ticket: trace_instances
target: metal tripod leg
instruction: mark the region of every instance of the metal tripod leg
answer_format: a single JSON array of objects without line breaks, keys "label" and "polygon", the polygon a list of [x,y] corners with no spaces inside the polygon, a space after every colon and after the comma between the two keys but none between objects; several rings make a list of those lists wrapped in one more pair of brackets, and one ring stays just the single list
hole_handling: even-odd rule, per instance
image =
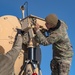
[{"label": "metal tripod leg", "polygon": [[28,52],[29,50],[28,54],[28,58],[27,62],[25,61],[26,64],[24,68],[24,74],[22,75],[34,75],[35,72],[35,75],[41,75],[40,65],[39,64],[36,60],[36,54],[35,49],[37,48],[29,48]]},{"label": "metal tripod leg", "polygon": [[34,65],[34,62],[31,62],[30,60],[30,62],[26,64],[24,75],[34,75],[34,73],[37,73],[35,75],[37,74],[38,75],[42,75],[41,71],[36,63]]}]

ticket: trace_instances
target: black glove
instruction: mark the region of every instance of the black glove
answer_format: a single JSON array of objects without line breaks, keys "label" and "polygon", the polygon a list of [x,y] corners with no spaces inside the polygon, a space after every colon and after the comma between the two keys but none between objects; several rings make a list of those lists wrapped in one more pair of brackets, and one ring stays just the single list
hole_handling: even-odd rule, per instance
[{"label": "black glove", "polygon": [[22,30],[21,29],[17,29],[17,34],[22,34]]}]

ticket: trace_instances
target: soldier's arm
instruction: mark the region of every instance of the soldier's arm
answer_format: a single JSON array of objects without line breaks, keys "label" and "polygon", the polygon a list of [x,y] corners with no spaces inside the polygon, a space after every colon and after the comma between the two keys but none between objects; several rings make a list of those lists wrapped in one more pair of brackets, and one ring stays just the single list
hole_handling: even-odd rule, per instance
[{"label": "soldier's arm", "polygon": [[35,36],[36,41],[45,46],[48,45],[52,44],[58,41],[61,37],[57,32],[55,34],[54,32],[52,33],[47,37],[46,37],[42,34],[40,30],[36,31],[36,38]]},{"label": "soldier's arm", "polygon": [[14,62],[19,54],[19,53],[22,49],[22,38],[21,34],[18,34],[17,37],[17,39],[16,39],[14,44],[11,50],[8,52],[6,54],[7,57]]}]

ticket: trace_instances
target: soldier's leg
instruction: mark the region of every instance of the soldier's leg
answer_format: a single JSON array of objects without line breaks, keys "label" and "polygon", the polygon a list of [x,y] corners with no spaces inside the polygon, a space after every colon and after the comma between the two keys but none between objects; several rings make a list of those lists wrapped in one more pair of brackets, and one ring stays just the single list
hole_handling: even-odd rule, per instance
[{"label": "soldier's leg", "polygon": [[58,63],[54,58],[51,62],[50,67],[51,67],[51,71],[52,71],[51,75],[60,75],[58,74],[59,70]]},{"label": "soldier's leg", "polygon": [[66,62],[68,61],[63,62],[65,61],[59,63],[59,75],[69,75],[70,67],[70,63]]}]

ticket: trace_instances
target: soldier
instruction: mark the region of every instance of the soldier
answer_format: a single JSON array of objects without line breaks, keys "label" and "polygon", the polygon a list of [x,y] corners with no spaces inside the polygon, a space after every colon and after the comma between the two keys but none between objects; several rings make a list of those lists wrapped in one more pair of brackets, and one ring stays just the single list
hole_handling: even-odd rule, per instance
[{"label": "soldier", "polygon": [[[18,33],[15,40],[14,44],[11,50],[6,53],[5,55],[1,53],[0,54],[0,75],[14,75],[14,64],[19,54],[22,49],[22,37],[20,33]],[[1,49],[3,50],[1,47],[0,48]],[[0,51],[3,52],[5,51]],[[19,30],[19,32],[20,32],[20,31]]]},{"label": "soldier", "polygon": [[70,40],[67,33],[67,26],[63,21],[59,20],[57,16],[54,14],[49,14],[45,19],[46,23],[47,24],[45,24],[48,30],[47,33],[50,35],[48,36],[44,36],[40,30],[39,29],[40,25],[39,27],[39,24],[36,23],[36,25],[34,29],[34,30],[36,34],[35,38],[36,40],[36,41],[45,46],[48,45],[52,44],[53,54],[53,58],[50,64],[51,70],[52,71],[51,75],[69,75],[69,72],[72,59],[73,54],[72,50],[72,46],[71,45]]}]

